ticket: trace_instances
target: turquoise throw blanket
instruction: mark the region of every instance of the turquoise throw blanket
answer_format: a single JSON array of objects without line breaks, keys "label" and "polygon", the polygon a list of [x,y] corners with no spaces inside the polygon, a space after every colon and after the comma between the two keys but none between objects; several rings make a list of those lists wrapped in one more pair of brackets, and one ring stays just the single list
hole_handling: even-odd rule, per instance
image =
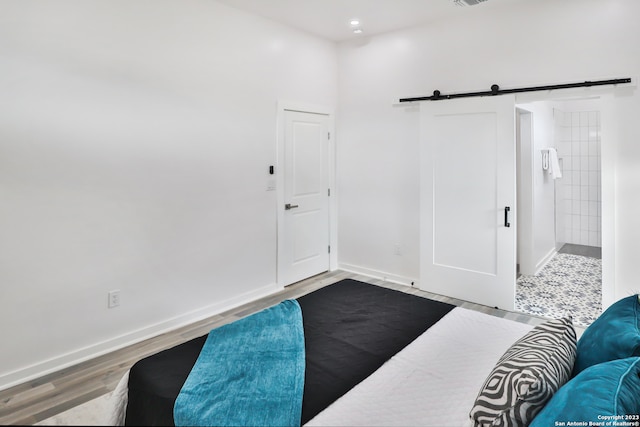
[{"label": "turquoise throw blanket", "polygon": [[287,300],[275,306],[211,331],[199,356],[176,400],[174,407],[174,419],[176,426],[285,426],[300,425],[305,371],[304,336],[301,309],[296,300]]}]

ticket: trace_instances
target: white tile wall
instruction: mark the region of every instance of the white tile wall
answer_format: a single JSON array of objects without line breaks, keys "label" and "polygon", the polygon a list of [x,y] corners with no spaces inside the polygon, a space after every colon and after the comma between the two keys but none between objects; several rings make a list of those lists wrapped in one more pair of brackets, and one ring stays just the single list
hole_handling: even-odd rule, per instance
[{"label": "white tile wall", "polygon": [[556,180],[558,239],[565,243],[569,243],[601,247],[601,188],[600,167],[601,163],[600,116],[599,111],[563,112],[556,109],[554,113],[555,123],[555,141],[563,176]]}]

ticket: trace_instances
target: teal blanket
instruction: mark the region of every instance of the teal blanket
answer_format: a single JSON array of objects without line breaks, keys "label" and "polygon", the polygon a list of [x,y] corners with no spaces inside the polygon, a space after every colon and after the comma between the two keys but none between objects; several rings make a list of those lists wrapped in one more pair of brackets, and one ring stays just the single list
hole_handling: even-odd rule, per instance
[{"label": "teal blanket", "polygon": [[287,300],[275,306],[211,331],[203,348],[174,405],[174,421],[177,426],[285,426],[300,425],[305,369],[304,338],[301,309],[296,300]]}]

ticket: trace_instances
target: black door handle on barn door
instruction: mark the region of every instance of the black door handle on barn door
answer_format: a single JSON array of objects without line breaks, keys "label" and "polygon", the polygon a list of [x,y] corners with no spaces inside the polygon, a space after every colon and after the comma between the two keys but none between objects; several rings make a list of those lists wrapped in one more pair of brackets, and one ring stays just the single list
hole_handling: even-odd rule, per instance
[{"label": "black door handle on barn door", "polygon": [[510,211],[510,207],[508,206],[507,205],[504,209],[504,226],[506,227],[510,227],[510,224],[508,220],[508,214]]}]

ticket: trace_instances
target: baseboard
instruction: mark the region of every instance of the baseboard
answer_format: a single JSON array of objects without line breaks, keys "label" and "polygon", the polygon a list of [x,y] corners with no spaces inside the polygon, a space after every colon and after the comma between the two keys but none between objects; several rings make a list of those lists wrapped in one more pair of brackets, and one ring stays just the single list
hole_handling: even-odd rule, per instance
[{"label": "baseboard", "polygon": [[535,275],[538,275],[541,271],[552,258],[558,253],[554,246],[536,265],[535,271]]},{"label": "baseboard", "polygon": [[233,297],[221,302],[207,306],[125,334],[40,362],[36,364],[0,375],[0,390],[3,390],[92,359],[171,331],[205,319],[244,304],[275,293],[280,291],[284,288],[275,284],[271,284],[261,288]]},{"label": "baseboard", "polygon": [[338,269],[352,273],[359,274],[373,278],[407,286],[412,286],[418,288],[418,279],[401,276],[377,270],[345,263],[339,263]]}]

